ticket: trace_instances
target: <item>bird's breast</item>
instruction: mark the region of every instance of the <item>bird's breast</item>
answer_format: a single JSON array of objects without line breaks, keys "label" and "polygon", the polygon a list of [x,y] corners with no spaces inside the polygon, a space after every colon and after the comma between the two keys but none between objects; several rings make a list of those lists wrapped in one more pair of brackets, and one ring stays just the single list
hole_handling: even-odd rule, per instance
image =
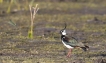
[{"label": "bird's breast", "polygon": [[67,44],[63,41],[62,42],[64,45],[65,46],[68,48],[73,48],[73,47]]}]

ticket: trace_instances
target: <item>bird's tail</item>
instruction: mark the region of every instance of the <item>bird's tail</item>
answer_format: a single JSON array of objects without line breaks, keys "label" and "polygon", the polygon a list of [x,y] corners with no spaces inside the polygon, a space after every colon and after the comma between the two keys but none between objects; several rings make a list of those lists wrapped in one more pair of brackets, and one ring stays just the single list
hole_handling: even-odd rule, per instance
[{"label": "bird's tail", "polygon": [[85,47],[80,47],[85,51],[87,51],[89,48],[89,46],[85,45],[83,46]]}]

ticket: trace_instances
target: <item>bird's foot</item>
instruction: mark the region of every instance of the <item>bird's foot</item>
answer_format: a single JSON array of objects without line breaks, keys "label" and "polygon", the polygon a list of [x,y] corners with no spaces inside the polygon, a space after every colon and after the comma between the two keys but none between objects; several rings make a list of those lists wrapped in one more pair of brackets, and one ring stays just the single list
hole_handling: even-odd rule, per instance
[{"label": "bird's foot", "polygon": [[68,59],[70,56],[71,58],[71,54],[67,54]]},{"label": "bird's foot", "polygon": [[72,49],[69,49],[69,51],[67,55],[67,57],[71,57],[71,53]]}]

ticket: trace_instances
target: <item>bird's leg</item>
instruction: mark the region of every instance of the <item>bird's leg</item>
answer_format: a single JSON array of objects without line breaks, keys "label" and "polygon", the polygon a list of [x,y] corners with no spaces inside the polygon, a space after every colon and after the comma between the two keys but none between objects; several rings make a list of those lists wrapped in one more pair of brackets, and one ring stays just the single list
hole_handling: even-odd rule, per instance
[{"label": "bird's leg", "polygon": [[70,57],[71,55],[72,49],[70,48],[68,52],[67,57]]}]

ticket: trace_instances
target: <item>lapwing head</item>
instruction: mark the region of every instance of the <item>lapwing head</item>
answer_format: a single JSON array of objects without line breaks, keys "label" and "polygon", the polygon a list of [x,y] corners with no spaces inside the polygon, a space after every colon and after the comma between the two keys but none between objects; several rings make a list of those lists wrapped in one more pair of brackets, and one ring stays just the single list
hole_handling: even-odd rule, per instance
[{"label": "lapwing head", "polygon": [[63,35],[66,35],[66,22],[65,25],[64,29],[63,29],[59,32]]}]

